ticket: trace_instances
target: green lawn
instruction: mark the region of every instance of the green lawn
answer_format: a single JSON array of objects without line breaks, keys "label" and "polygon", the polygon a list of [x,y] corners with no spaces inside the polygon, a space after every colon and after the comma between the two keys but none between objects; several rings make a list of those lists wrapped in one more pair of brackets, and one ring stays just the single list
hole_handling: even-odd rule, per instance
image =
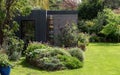
[{"label": "green lawn", "polygon": [[26,67],[28,66],[27,64],[21,65],[23,63],[16,63],[19,64],[15,66],[12,70],[11,75],[120,75],[120,44],[104,43],[105,44],[101,43],[93,43],[95,44],[91,44],[87,47],[87,51],[85,52],[85,56],[84,67],[79,69],[71,70],[67,70],[59,71],[51,72],[41,71],[33,67]]}]

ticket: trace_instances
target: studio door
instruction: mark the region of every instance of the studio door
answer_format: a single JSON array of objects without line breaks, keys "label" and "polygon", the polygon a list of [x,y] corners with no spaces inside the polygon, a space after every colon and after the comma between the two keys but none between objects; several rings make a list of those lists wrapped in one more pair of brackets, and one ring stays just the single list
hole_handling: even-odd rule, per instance
[{"label": "studio door", "polygon": [[25,43],[29,43],[31,41],[35,41],[35,24],[34,20],[23,20],[21,23],[21,37],[24,41]]}]

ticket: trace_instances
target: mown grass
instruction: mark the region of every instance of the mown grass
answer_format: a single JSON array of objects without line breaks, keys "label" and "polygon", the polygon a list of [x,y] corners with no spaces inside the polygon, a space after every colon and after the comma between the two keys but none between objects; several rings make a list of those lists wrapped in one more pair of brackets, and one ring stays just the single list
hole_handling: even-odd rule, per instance
[{"label": "mown grass", "polygon": [[[11,75],[120,75],[120,43],[115,44],[111,43],[92,43],[94,44],[90,44],[87,48],[87,52],[86,50],[85,55],[84,67],[79,69],[69,70],[56,71],[52,72],[43,71],[33,67],[29,67],[29,65],[27,63],[23,62],[21,64],[21,61],[18,63],[16,65],[11,71]],[[21,60],[23,60],[22,58]]]}]

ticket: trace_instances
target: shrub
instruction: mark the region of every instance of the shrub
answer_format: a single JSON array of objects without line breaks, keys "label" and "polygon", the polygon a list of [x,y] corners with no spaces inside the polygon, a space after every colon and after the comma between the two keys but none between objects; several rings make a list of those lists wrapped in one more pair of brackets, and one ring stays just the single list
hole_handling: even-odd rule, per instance
[{"label": "shrub", "polygon": [[19,24],[18,26],[17,22],[13,22],[13,25],[10,27],[9,25],[5,25],[5,28],[1,31],[3,31],[4,35],[2,46],[2,48],[6,50],[8,55],[9,59],[13,60],[17,60],[21,57],[21,53],[23,49],[24,44],[23,40],[19,39],[15,34],[18,30],[19,28]]},{"label": "shrub", "polygon": [[[72,69],[81,67],[82,64],[81,61],[80,62],[77,58],[73,58],[70,54],[69,52],[64,49],[56,47],[51,47],[47,46],[46,48],[40,48],[42,47],[35,49],[36,48],[32,48],[35,50],[30,50],[26,55],[26,62],[30,63],[30,64],[39,68],[42,69],[50,71],[58,70],[67,69],[67,68]],[[62,56],[65,57],[66,60],[64,61],[62,60]],[[42,45],[44,45],[43,43]],[[40,44],[41,46],[41,43]],[[30,46],[29,47],[30,49]]]},{"label": "shrub", "polygon": [[88,45],[89,43],[89,38],[90,38],[88,34],[84,33],[79,33],[78,36],[78,42],[82,43],[80,44]]},{"label": "shrub", "polygon": [[91,34],[90,38],[90,42],[100,42],[100,37],[98,36],[94,33],[92,34]]},{"label": "shrub", "polygon": [[[55,70],[59,70],[64,69],[64,65],[62,64],[58,58],[56,58],[57,55],[52,53],[54,52],[52,50],[42,49],[37,49],[35,50],[28,55],[27,56],[27,62],[31,63],[30,64],[35,66],[41,69],[52,71]],[[63,54],[65,53],[61,53],[59,54]]]},{"label": "shrub", "polygon": [[79,33],[78,36],[78,47],[82,49],[84,52],[86,50],[86,46],[89,44],[89,35],[85,33]]},{"label": "shrub", "polygon": [[78,20],[78,28],[80,32],[86,32],[88,27],[86,25],[84,20],[80,20],[79,22]]},{"label": "shrub", "polygon": [[83,51],[79,48],[75,47],[77,48],[72,48],[68,49],[68,51],[71,55],[71,56],[75,57],[81,61],[82,63],[84,59]]},{"label": "shrub", "polygon": [[52,71],[53,70],[58,70],[65,69],[64,65],[63,65],[59,59],[56,57],[59,55],[63,55],[68,56],[72,57],[71,56],[68,52],[63,49],[59,48],[56,47],[56,48],[49,47],[45,49],[37,49],[31,50],[31,51],[27,53],[26,58],[27,62],[28,62],[33,65],[41,69]]},{"label": "shrub", "polygon": [[108,40],[109,38],[111,42],[120,42],[120,37],[119,39],[120,35],[120,31],[119,33],[120,29],[120,23],[119,18],[120,20],[120,15],[116,14],[110,9],[104,9],[104,13],[107,15],[104,15],[108,18],[106,20],[107,23],[106,24],[101,31],[101,33],[105,35],[105,38],[106,36]]},{"label": "shrub", "polygon": [[48,48],[47,44],[43,44],[38,42],[31,42],[33,43],[29,43],[27,48],[26,51],[27,53],[30,52],[34,51],[36,49],[44,49]]},{"label": "shrub", "polygon": [[78,60],[77,58],[73,57],[66,56],[62,55],[64,56],[61,55],[57,57],[60,59],[60,60],[64,65],[66,67],[69,69],[75,69],[79,68],[83,66],[83,63]]},{"label": "shrub", "polygon": [[56,47],[52,49],[54,50],[51,51],[51,55],[54,56],[55,56],[59,54],[60,55],[71,56],[66,50],[61,48]]},{"label": "shrub", "polygon": [[92,22],[88,21],[83,21],[85,20],[80,21],[78,26],[80,31],[86,32],[91,34],[90,41],[95,42],[120,42],[120,31],[119,33],[120,29],[120,23],[119,18],[120,20],[120,15],[116,14],[110,9],[107,8],[105,9],[101,12],[98,12],[97,17],[94,19],[90,21]]},{"label": "shrub", "polygon": [[64,27],[60,27],[60,29],[59,27],[60,33],[59,32],[56,39],[58,39],[58,41],[60,44],[58,45],[62,46],[69,47],[78,45],[77,44],[78,38],[77,34],[78,32],[77,25],[73,24],[72,25],[68,24],[67,23]]},{"label": "shrub", "polygon": [[96,19],[94,19],[95,26],[94,24],[93,29],[94,33],[98,36],[91,36],[91,40],[96,41],[94,42],[99,41],[105,42],[103,41],[110,42],[119,42],[120,38],[119,40],[120,35],[119,31],[120,27],[120,21],[119,23],[120,16],[119,15],[114,13],[111,9],[106,8],[106,9],[103,10],[103,12],[99,12]]},{"label": "shrub", "polygon": [[66,68],[64,66],[59,59],[55,57],[43,57],[43,59],[39,60],[42,62],[41,66],[42,64],[41,68],[44,68],[42,69],[52,71],[55,70],[61,70]]},{"label": "shrub", "polygon": [[92,33],[94,28],[93,27],[95,24],[93,20],[85,20],[87,21],[83,20],[80,20],[78,23],[78,27],[80,32],[89,33],[89,34]]},{"label": "shrub", "polygon": [[22,51],[24,46],[24,42],[20,39],[16,37],[11,37],[13,38],[4,38],[4,43],[3,41],[2,47],[6,50],[10,60],[18,60],[21,56]]},{"label": "shrub", "polygon": [[30,61],[34,59],[40,59],[46,57],[51,57],[50,51],[51,53],[51,51],[47,49],[37,49],[33,50],[33,51],[26,54],[26,56],[27,60],[31,60]]}]

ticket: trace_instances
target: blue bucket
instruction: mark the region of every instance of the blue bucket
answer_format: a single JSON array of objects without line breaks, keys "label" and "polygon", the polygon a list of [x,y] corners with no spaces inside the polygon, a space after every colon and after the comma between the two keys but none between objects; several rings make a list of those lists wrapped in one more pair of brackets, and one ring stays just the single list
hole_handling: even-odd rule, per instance
[{"label": "blue bucket", "polygon": [[8,66],[9,67],[0,67],[0,74],[3,75],[10,75],[10,70],[12,69]]}]

